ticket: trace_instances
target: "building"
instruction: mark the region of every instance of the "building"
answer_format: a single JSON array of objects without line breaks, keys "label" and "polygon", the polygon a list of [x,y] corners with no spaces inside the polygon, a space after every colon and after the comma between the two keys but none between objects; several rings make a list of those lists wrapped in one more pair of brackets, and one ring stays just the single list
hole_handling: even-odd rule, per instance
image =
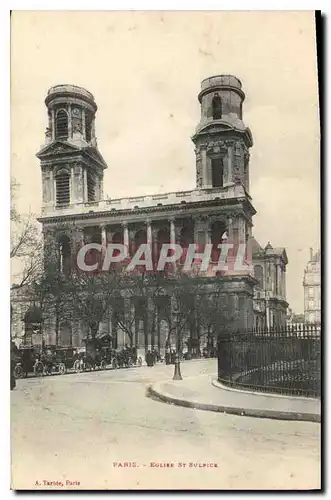
[{"label": "building", "polygon": [[304,271],[303,288],[304,286],[304,318],[306,323],[320,323],[321,319],[321,257],[320,250],[314,254],[312,247],[310,250],[310,259]]},{"label": "building", "polygon": [[264,249],[253,236],[252,241],[252,252],[254,275],[257,282],[254,292],[255,328],[272,328],[273,326],[286,325],[288,304],[286,300],[286,266],[288,262],[287,256],[285,248],[273,248],[269,241]]},{"label": "building", "polygon": [[[252,203],[249,180],[250,150],[253,144],[252,133],[243,120],[243,105],[245,97],[240,80],[230,75],[221,75],[203,79],[198,97],[201,107],[201,116],[192,139],[195,147],[196,163],[196,188],[192,190],[118,199],[104,199],[103,192],[104,173],[107,165],[98,148],[95,129],[97,107],[93,94],[76,85],[56,85],[49,90],[45,102],[48,114],[48,125],[44,144],[36,155],[40,161],[42,177],[42,213],[38,221],[42,223],[46,254],[54,247],[59,255],[59,265],[62,270],[69,268],[74,249],[87,242],[106,243],[124,243],[131,253],[143,243],[151,244],[154,257],[159,255],[161,243],[180,244],[184,250],[194,243],[202,250],[207,243],[212,245],[211,261],[217,263],[219,256],[218,244],[227,240],[246,247],[244,270],[223,272],[208,270],[206,287],[212,289],[216,281],[221,285],[237,327],[244,329],[284,322],[287,304],[285,298],[285,272],[287,260],[285,249],[273,249],[269,244],[263,251],[252,237],[253,217],[256,212]],[[162,312],[164,308],[157,306],[152,315],[156,315],[156,334],[150,333],[149,314],[135,320],[136,342],[146,348],[156,344],[163,349],[169,328]],[[99,327],[113,336],[116,346],[126,344],[125,333],[118,328],[113,313],[109,310],[109,318]],[[80,346],[83,337],[89,333],[84,330],[85,326],[74,321],[69,327],[67,321],[63,328],[63,337],[67,339],[70,328],[70,344]],[[56,328],[62,329],[61,323],[54,320],[49,326],[47,342],[53,343],[62,338],[62,332],[55,333]],[[136,314],[136,304],[123,294],[123,314]],[[254,249],[254,278],[252,270],[252,245]],[[171,296],[167,296],[167,308],[171,308]],[[146,308],[151,311],[150,298],[147,298]],[[174,265],[181,268],[183,259]]]}]

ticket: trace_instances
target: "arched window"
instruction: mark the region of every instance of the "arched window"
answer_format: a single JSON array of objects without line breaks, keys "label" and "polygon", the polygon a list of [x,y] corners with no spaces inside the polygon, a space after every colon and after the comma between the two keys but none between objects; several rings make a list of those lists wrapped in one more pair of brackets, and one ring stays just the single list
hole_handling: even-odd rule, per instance
[{"label": "arched window", "polygon": [[70,204],[70,177],[69,173],[65,170],[61,170],[57,172],[55,177],[56,187],[56,206],[65,206]]},{"label": "arched window", "polygon": [[218,159],[213,159],[211,160],[212,168],[212,186],[215,187],[223,187],[223,159],[221,158],[216,158]]},{"label": "arched window", "polygon": [[95,201],[95,190],[96,182],[94,174],[93,174],[89,172],[87,174],[87,186],[88,202],[92,202]]},{"label": "arched window", "polygon": [[219,96],[217,95],[216,94],[213,98],[212,103],[212,110],[213,118],[214,120],[221,119],[222,117],[222,102]]},{"label": "arched window", "polygon": [[258,282],[258,287],[263,289],[263,276],[264,278],[263,267],[260,265],[255,265],[254,268],[254,277]]},{"label": "arched window", "polygon": [[62,109],[60,110],[59,110],[56,116],[56,138],[67,139],[68,137],[68,116],[66,111]]}]

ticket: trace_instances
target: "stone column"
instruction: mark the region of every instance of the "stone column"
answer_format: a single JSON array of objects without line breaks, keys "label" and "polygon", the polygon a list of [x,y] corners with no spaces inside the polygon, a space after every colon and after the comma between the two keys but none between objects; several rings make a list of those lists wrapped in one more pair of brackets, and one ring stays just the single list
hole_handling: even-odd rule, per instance
[{"label": "stone column", "polygon": [[266,303],[266,308],[265,312],[266,318],[266,325],[267,329],[270,329],[270,310],[269,301],[267,298]]},{"label": "stone column", "polygon": [[228,163],[227,168],[227,176],[226,183],[228,184],[232,184],[233,180],[233,174],[232,176],[233,166],[233,145],[229,145],[227,149],[228,149],[228,153],[227,160]]},{"label": "stone column", "polygon": [[84,186],[84,191],[83,195],[84,197],[84,201],[85,203],[88,202],[88,198],[87,181],[87,168],[85,167],[83,172]]},{"label": "stone column", "polygon": [[83,107],[82,112],[82,131],[83,137],[86,141],[86,123],[85,114],[85,110]]},{"label": "stone column", "polygon": [[231,216],[229,216],[227,221],[228,229],[227,234],[229,242],[233,243],[234,232],[234,228],[235,222],[233,217]]},{"label": "stone column", "polygon": [[52,127],[51,125],[52,133],[52,138],[53,142],[55,139],[55,112],[54,108],[52,108],[51,113],[51,119]]},{"label": "stone column", "polygon": [[154,227],[153,229],[152,227],[152,256],[153,264],[157,265],[158,253],[158,238],[157,240],[158,229]]},{"label": "stone column", "polygon": [[74,181],[74,172],[72,167],[70,170],[70,175],[69,192],[69,205],[73,204],[75,198]]},{"label": "stone column", "polygon": [[101,230],[101,244],[104,250],[107,246],[107,237],[106,226],[104,225],[102,225],[100,226]]},{"label": "stone column", "polygon": [[71,139],[72,139],[72,119],[71,108],[71,104],[68,104],[68,138]]},{"label": "stone column", "polygon": [[252,228],[250,223],[248,222],[246,222],[246,246],[247,250],[246,251],[248,265],[252,267]]},{"label": "stone column", "polygon": [[148,220],[146,222],[147,229],[146,227],[146,232],[147,236],[146,238],[146,242],[151,248],[152,244],[152,229],[151,222],[152,221]]},{"label": "stone column", "polygon": [[277,263],[278,280],[277,279],[278,284],[278,288],[277,293],[278,296],[282,296],[282,275],[281,264],[279,263],[278,265]]},{"label": "stone column", "polygon": [[[176,244],[176,233],[175,222],[175,218],[171,218],[169,219],[170,225],[170,244],[172,245]],[[172,268],[173,268],[173,272],[175,273],[177,268],[176,263],[177,262],[174,262]]]},{"label": "stone column", "polygon": [[148,339],[147,343],[148,345],[148,349],[151,349],[155,347],[155,313],[154,302],[153,297],[148,297],[147,300],[147,322],[148,326],[147,329]]},{"label": "stone column", "polygon": [[94,139],[96,138],[95,133],[95,118],[93,118],[91,126],[91,138]]},{"label": "stone column", "polygon": [[127,250],[127,255],[129,255],[129,234],[128,225],[127,223],[123,223],[122,225],[123,229],[123,243],[125,247]]},{"label": "stone column", "polygon": [[55,202],[56,192],[54,188],[54,173],[52,167],[49,171],[49,202],[53,205],[55,205]]},{"label": "stone column", "polygon": [[244,218],[239,216],[238,221],[239,238],[238,243],[242,244],[245,243],[246,243],[246,223]]},{"label": "stone column", "polygon": [[213,187],[212,176],[212,161],[210,157],[208,156],[207,151],[205,152],[206,158],[206,162],[207,180],[207,186],[205,187],[211,188]]},{"label": "stone column", "polygon": [[[126,297],[124,299],[124,320],[126,328],[130,331],[132,336],[131,327],[131,302],[130,298]],[[124,345],[127,344],[132,345],[133,343],[133,337],[131,341],[131,339],[130,334],[129,336],[128,332],[123,330],[123,335]]]},{"label": "stone column", "polygon": [[201,156],[202,172],[202,187],[205,188],[210,187],[210,182],[208,174],[207,155],[206,147],[205,145],[201,145],[200,152]]},{"label": "stone column", "polygon": [[170,243],[172,244],[176,244],[175,224],[175,220],[174,218],[170,218],[169,220],[170,224]]},{"label": "stone column", "polygon": [[283,277],[282,275],[283,281],[283,297],[286,301],[286,268],[284,264],[283,273]]},{"label": "stone column", "polygon": [[201,246],[201,251],[204,251],[206,243],[210,243],[209,238],[209,224],[208,219],[202,218],[201,219],[196,221],[197,223],[196,232],[197,238],[195,242],[199,244],[199,250]]}]

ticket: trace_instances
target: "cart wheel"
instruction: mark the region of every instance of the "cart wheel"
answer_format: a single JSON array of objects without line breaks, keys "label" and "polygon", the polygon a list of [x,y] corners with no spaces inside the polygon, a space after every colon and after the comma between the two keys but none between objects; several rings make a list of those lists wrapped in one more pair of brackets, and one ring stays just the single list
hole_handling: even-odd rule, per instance
[{"label": "cart wheel", "polygon": [[75,372],[80,372],[81,370],[81,365],[80,360],[77,359],[74,363],[73,367]]},{"label": "cart wheel", "polygon": [[60,363],[58,369],[59,373],[61,374],[65,374],[66,372],[66,368],[64,363]]},{"label": "cart wheel", "polygon": [[100,364],[100,368],[101,370],[105,370],[106,368],[106,363],[103,359]]},{"label": "cart wheel", "polygon": [[116,358],[113,358],[112,363],[112,367],[115,369],[119,368],[118,367],[118,363]]},{"label": "cart wheel", "polygon": [[21,365],[22,364],[17,364],[14,369],[14,375],[16,379],[22,378],[23,376],[23,369]]},{"label": "cart wheel", "polygon": [[44,366],[42,362],[41,361],[37,361],[34,366],[34,374],[37,376],[42,376],[44,373]]}]

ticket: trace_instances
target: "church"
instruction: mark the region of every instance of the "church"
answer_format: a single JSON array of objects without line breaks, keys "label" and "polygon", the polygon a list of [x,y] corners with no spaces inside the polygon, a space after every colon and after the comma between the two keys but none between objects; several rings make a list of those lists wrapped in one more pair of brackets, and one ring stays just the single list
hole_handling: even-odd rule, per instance
[{"label": "church", "polygon": [[[228,241],[245,247],[245,267],[222,272],[208,270],[204,277],[208,287],[221,286],[229,308],[235,317],[236,327],[242,329],[265,328],[286,324],[286,266],[288,262],[285,248],[273,248],[270,243],[263,249],[253,236],[253,218],[256,213],[250,194],[250,150],[253,145],[252,133],[243,120],[243,107],[245,96],[240,80],[233,75],[219,75],[203,79],[198,97],[201,108],[200,120],[192,136],[196,160],[196,187],[192,190],[123,198],[103,198],[104,175],[107,165],[99,150],[96,137],[96,124],[97,105],[93,95],[83,88],[73,85],[57,85],[49,89],[45,101],[48,119],[44,145],[37,154],[40,164],[42,180],[42,212],[38,220],[42,225],[45,251],[56,248],[59,255],[59,272],[69,272],[75,248],[89,242],[99,243],[104,246],[110,243],[124,244],[131,254],[142,244],[150,245],[154,257],[158,256],[163,243],[178,244],[185,250],[194,243],[200,249],[212,244],[211,261],[217,262],[219,255],[219,245]],[[149,323],[151,315],[138,315],[137,298],[122,297],[123,314],[132,317],[135,331],[135,344],[146,348],[164,348],[169,328],[169,317],[164,311],[172,309],[171,292],[162,305],[147,304],[152,298],[147,297],[146,309],[152,311],[153,332]],[[54,319],[47,326],[45,343],[79,347],[88,333],[85,325],[78,321],[60,323]],[[29,318],[28,301],[23,301],[20,292],[13,299],[13,339],[18,343],[28,343]],[[112,336],[114,347],[121,347],[128,342],[126,334],[116,322],[111,309],[106,319],[101,322],[99,331]],[[175,262],[176,270],[180,272],[183,261]],[[192,335],[188,328],[187,336]]]}]

